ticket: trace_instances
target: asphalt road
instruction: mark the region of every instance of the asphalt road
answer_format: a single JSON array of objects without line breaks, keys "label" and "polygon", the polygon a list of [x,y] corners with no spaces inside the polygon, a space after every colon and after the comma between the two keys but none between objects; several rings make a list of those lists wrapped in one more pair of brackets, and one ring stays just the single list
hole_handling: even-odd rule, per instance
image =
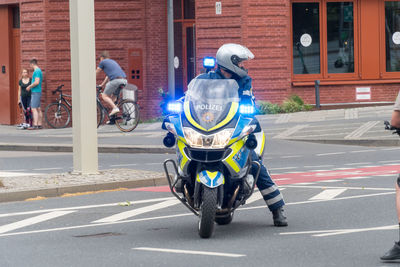
[{"label": "asphalt road", "polygon": [[[272,217],[256,191],[250,202],[237,211],[233,223],[227,226],[217,226],[213,238],[206,240],[199,239],[197,232],[197,218],[175,201],[165,187],[103,193],[65,198],[52,198],[38,201],[5,203],[0,204],[0,266],[206,266],[348,266],[397,266],[393,264],[380,262],[379,258],[398,238],[398,229],[395,211],[394,184],[396,173],[400,169],[399,148],[374,148],[324,145],[273,140],[269,142],[265,159],[287,202],[286,211],[290,227],[278,228],[272,226]],[[1,152],[0,169],[9,172],[55,172],[71,168],[72,159],[70,154],[42,154],[26,152]],[[160,161],[173,155],[157,155],[101,154],[100,161],[101,168],[134,168],[160,170]],[[129,206],[119,205],[129,201]],[[51,167],[62,169],[44,170]]]},{"label": "asphalt road", "polygon": [[[400,163],[399,155],[400,147],[364,147],[352,146],[328,145],[271,139],[267,139],[266,150],[264,157],[264,162],[268,167],[272,174],[294,171],[310,171],[340,168],[351,168],[375,165],[380,165],[394,163]],[[12,173],[15,175],[29,173],[53,173],[73,171],[72,153],[22,152],[0,151],[0,177]],[[166,159],[175,156],[171,154],[156,155],[158,154],[99,154],[99,169],[125,168],[158,171],[162,172],[162,162]]]}]

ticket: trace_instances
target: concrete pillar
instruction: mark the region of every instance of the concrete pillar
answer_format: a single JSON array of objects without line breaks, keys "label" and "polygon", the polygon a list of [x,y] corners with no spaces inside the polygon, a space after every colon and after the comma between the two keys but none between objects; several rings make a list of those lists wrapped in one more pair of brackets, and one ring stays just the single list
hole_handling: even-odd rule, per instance
[{"label": "concrete pillar", "polygon": [[71,51],[71,68],[72,90],[72,99],[73,107],[72,111],[73,123],[73,160],[74,172],[85,174],[98,172],[98,156],[97,133],[96,98],[96,76],[95,71],[96,67],[95,46],[94,7],[94,0],[69,0],[70,10],[70,29]]}]

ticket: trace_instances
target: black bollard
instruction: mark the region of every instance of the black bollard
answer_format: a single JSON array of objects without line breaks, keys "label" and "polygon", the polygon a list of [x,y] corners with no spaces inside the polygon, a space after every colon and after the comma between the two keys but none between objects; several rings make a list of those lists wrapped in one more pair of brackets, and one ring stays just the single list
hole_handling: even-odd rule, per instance
[{"label": "black bollard", "polygon": [[315,80],[315,89],[316,107],[318,109],[320,109],[320,88],[319,90],[320,84],[320,80]]}]

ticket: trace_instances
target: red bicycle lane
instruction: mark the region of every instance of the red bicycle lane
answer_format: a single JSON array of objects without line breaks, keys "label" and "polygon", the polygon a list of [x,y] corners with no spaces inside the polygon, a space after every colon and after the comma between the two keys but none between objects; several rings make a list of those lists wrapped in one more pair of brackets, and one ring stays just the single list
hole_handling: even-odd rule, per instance
[{"label": "red bicycle lane", "polygon": [[[314,182],[328,180],[344,179],[349,178],[356,177],[379,176],[384,176],[393,175],[394,177],[398,174],[400,174],[400,165],[386,165],[382,166],[377,166],[371,167],[359,168],[340,170],[332,170],[309,172],[295,172],[280,174],[271,175],[274,181],[278,185],[284,185],[293,184]],[[168,186],[158,186],[156,187],[146,187],[140,188],[130,189],[130,191],[163,192],[168,192],[170,191]]]}]

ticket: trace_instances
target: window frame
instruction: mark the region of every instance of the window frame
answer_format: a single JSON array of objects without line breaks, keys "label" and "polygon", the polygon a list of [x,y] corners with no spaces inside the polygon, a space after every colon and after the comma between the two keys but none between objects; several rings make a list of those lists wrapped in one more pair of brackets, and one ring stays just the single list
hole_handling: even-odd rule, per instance
[{"label": "window frame", "polygon": [[[358,0],[292,0],[290,4],[290,40],[291,70],[291,76],[292,82],[306,82],[318,80],[325,81],[350,81],[359,79],[359,30],[358,13],[359,9]],[[319,3],[319,8],[320,52],[320,74],[293,74],[293,69],[293,3]],[[354,73],[328,73],[328,58],[327,29],[327,2],[353,2],[353,21],[354,43]]]},{"label": "window frame", "polygon": [[400,2],[400,0],[383,0],[385,1],[380,1],[379,5],[380,27],[380,32],[379,36],[380,40],[380,54],[379,52],[380,58],[380,78],[385,79],[399,79],[400,77],[400,71],[392,72],[388,72],[386,69],[386,33],[385,26],[386,20],[385,7],[385,3],[388,2]]}]

